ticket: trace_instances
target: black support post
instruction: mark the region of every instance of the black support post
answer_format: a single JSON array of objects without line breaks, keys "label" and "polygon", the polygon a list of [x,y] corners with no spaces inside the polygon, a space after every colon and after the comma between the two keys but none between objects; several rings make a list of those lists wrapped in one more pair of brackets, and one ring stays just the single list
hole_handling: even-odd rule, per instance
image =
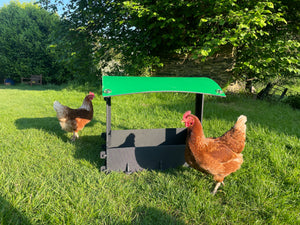
[{"label": "black support post", "polygon": [[199,119],[202,124],[203,119],[203,115],[204,99],[204,94],[196,94],[195,112],[195,114]]},{"label": "black support post", "polygon": [[106,148],[110,147],[111,145],[111,97],[107,97],[105,98],[106,104]]}]

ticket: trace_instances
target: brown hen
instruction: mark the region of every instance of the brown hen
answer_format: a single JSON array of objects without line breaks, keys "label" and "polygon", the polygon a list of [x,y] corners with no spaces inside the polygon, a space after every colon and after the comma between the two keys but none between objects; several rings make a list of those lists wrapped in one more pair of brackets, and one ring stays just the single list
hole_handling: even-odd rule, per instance
[{"label": "brown hen", "polygon": [[198,118],[189,111],[187,111],[183,116],[182,122],[184,122],[187,129],[187,134],[185,154],[185,159],[188,164],[195,169],[205,173],[213,174],[214,179],[217,183],[212,193],[215,194],[219,188],[220,184],[224,185],[223,181],[225,177],[239,169],[243,161],[243,156],[241,153],[245,147],[246,131],[246,125],[247,117],[243,115],[240,116],[234,126],[222,136],[217,138],[207,138],[205,137],[201,123]]},{"label": "brown hen", "polygon": [[57,117],[60,123],[61,128],[66,131],[69,132],[73,132],[73,136],[71,140],[74,141],[79,137],[78,132],[79,131],[83,129],[87,123],[88,123],[92,120],[93,116],[93,106],[92,101],[94,97],[94,93],[90,92],[85,98],[80,108],[76,109],[72,109],[59,103],[58,101],[55,101],[53,106],[55,110],[57,113]]}]

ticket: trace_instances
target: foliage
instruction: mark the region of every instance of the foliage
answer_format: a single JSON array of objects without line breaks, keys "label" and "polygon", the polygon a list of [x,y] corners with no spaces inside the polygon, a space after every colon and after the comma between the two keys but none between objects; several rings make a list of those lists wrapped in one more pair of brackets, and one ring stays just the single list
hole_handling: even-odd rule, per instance
[{"label": "foliage", "polygon": [[[171,54],[180,54],[190,58],[205,60],[209,57],[219,52],[222,46],[227,45],[232,46],[235,62],[233,69],[233,73],[237,79],[253,79],[257,81],[276,81],[300,75],[299,68],[299,8],[296,0],[281,1],[273,0],[260,1],[214,0],[181,1],[167,0],[160,1],[138,0],[124,1],[120,0],[112,1],[96,1],[72,0],[66,13],[68,19],[74,27],[91,36],[96,44],[95,52],[101,61],[110,61],[113,57],[112,53],[121,54],[121,60],[125,74],[138,74],[145,73],[145,68],[151,69],[153,65],[162,66],[161,57]],[[40,0],[41,4],[46,1]]]},{"label": "foliage", "polygon": [[[0,224],[120,224],[254,224],[300,224],[299,211],[300,141],[300,112],[284,105],[255,100],[251,97],[230,95],[225,98],[205,97],[204,118],[203,123],[205,134],[209,136],[219,136],[232,126],[239,115],[243,114],[248,116],[246,146],[243,152],[244,162],[240,170],[225,178],[225,184],[214,197],[210,192],[215,185],[211,176],[205,175],[190,168],[181,167],[163,171],[144,171],[129,175],[117,172],[107,173],[101,172],[100,168],[105,162],[98,157],[104,142],[100,135],[105,131],[105,102],[100,96],[101,92],[88,87],[83,91],[79,91],[77,87],[73,88],[51,85],[29,87],[17,85],[13,87],[0,85],[0,130],[1,134],[0,149]],[[112,99],[112,129],[127,129],[178,127],[183,127],[180,121],[184,112],[194,108],[195,98],[194,94],[174,93],[155,93],[121,96]],[[79,107],[87,91],[95,91],[94,108],[94,120],[86,126],[75,143],[68,141],[71,135],[62,131],[52,106],[53,101],[57,100],[74,108]]]},{"label": "foliage", "polygon": [[44,82],[59,82],[59,79],[56,79],[57,76],[62,76],[64,69],[56,60],[57,55],[51,53],[47,48],[51,42],[51,35],[59,23],[59,16],[55,14],[51,14],[33,3],[21,3],[17,1],[12,1],[10,4],[0,8],[0,78],[12,78],[16,81],[20,81],[20,77],[28,77],[32,74],[42,74]]},{"label": "foliage", "polygon": [[97,62],[95,62],[94,51],[94,44],[89,35],[88,34],[77,29],[73,29],[70,24],[67,20],[62,20],[60,24],[55,31],[53,35],[53,41],[49,46],[49,50],[58,56],[57,61],[65,67],[68,72],[68,76],[65,75],[61,78],[66,81],[81,84],[89,82],[93,83],[100,84],[99,73],[97,69]]},{"label": "foliage", "polygon": [[268,2],[264,2],[256,6],[254,10],[250,10],[246,9],[241,12],[248,15],[241,20],[240,21],[241,15],[238,13],[233,17],[238,18],[237,23],[241,29],[237,29],[237,40],[231,43],[235,46],[236,62],[234,73],[237,77],[250,78],[256,78],[256,81],[271,81],[274,83],[282,83],[290,79],[300,75],[299,62],[299,54],[298,50],[300,46],[299,41],[295,39],[294,34],[289,33],[286,26],[287,22],[283,17],[282,8],[274,3]]}]

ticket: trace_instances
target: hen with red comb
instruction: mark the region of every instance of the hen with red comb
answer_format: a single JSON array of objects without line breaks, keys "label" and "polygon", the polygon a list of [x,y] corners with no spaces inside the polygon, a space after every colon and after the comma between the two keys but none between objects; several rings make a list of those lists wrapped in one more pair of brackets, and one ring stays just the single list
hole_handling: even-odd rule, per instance
[{"label": "hen with red comb", "polygon": [[187,129],[187,134],[185,154],[185,159],[188,164],[195,169],[205,173],[212,174],[214,179],[217,183],[212,193],[215,194],[221,184],[224,184],[223,181],[225,177],[239,169],[243,161],[243,156],[241,153],[245,147],[246,131],[246,125],[247,117],[243,115],[240,116],[233,127],[220,137],[216,138],[206,138],[203,131],[202,125],[197,116],[193,115],[188,110],[183,116],[182,122],[184,122]]}]

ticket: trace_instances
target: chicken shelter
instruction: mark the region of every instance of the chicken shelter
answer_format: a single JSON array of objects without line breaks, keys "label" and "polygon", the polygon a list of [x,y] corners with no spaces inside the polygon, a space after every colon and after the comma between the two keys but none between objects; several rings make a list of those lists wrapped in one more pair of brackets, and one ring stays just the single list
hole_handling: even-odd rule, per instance
[{"label": "chicken shelter", "polygon": [[186,128],[171,128],[149,129],[125,130],[112,130],[111,125],[111,119],[112,97],[116,97],[121,95],[156,92],[176,92],[195,93],[195,113],[202,123],[203,117],[204,95],[210,95],[224,97],[226,96],[218,84],[210,78],[202,77],[140,77],[118,76],[102,76],[102,95],[106,103],[106,131],[103,135],[106,141],[105,150],[100,152],[100,157],[106,160],[106,165],[101,168],[101,171],[123,171],[129,173],[139,171],[146,169],[163,170],[180,166],[185,163],[184,155],[186,134]]}]

